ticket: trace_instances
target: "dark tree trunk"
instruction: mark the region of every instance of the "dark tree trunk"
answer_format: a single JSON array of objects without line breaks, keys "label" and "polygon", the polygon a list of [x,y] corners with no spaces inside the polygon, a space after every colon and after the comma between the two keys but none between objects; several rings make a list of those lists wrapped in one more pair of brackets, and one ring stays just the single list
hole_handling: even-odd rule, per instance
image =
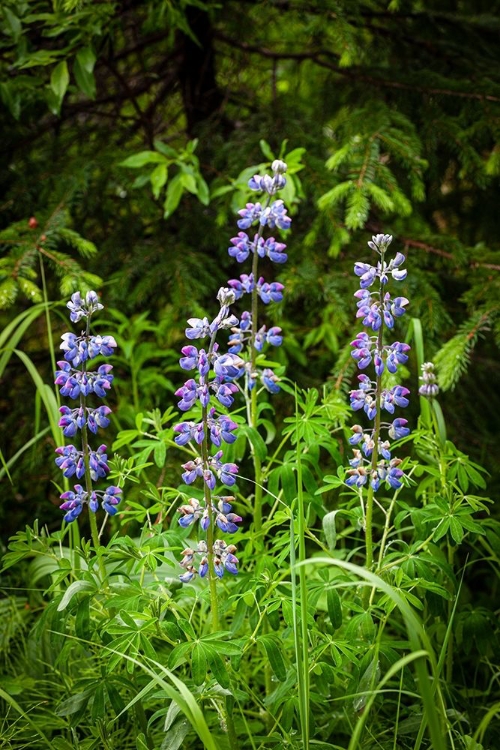
[{"label": "dark tree trunk", "polygon": [[213,43],[213,30],[209,15],[200,9],[189,7],[186,12],[186,18],[198,44],[186,35],[182,35],[183,57],[179,72],[179,75],[187,121],[187,128],[189,135],[195,135],[199,124],[219,113],[223,100],[223,96],[217,85],[215,73],[215,67]]}]

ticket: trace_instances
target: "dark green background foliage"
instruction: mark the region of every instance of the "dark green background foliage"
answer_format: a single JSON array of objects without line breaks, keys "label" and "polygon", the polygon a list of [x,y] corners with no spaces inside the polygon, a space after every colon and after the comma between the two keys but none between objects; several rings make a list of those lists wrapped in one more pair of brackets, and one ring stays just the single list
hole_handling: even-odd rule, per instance
[{"label": "dark green background foliage", "polygon": [[[98,329],[116,336],[113,433],[125,458],[132,442],[149,430],[157,437],[135,443],[150,466],[146,497],[129,484],[134,533],[145,519],[142,505],[155,502],[159,486],[178,486],[180,455],[164,451],[161,432],[173,421],[174,391],[183,381],[177,362],[186,318],[214,312],[217,288],[244,271],[228,257],[229,238],[236,234],[235,213],[249,197],[246,179],[278,155],[288,160],[290,180],[285,199],[293,217],[286,266],[264,269],[268,281],[278,279],[286,285],[285,302],[271,312],[273,320],[285,330],[284,345],[275,356],[301,388],[317,388],[328,408],[320,410],[312,396],[304,408],[319,432],[309,442],[330,439],[330,453],[311,450],[319,477],[346,460],[344,443],[332,447],[330,414],[340,429],[349,417],[347,393],[356,377],[348,346],[356,332],[353,262],[371,260],[365,241],[378,232],[394,234],[393,248],[407,254],[408,277],[402,291],[410,300],[409,315],[397,322],[397,336],[406,339],[409,317],[420,318],[425,336],[425,359],[436,361],[449,436],[459,450],[487,469],[488,493],[495,499],[500,468],[498,366],[500,331],[500,53],[500,3],[492,1],[318,0],[146,0],[111,3],[80,0],[2,0],[0,11],[0,320],[5,335],[0,340],[1,525],[5,539],[36,517],[52,531],[60,529],[58,476],[53,460],[57,429],[47,423],[44,383],[52,383],[51,340],[42,301],[51,300],[50,327],[56,344],[68,325],[64,303],[74,290],[99,289],[106,307]],[[494,622],[487,563],[479,563],[459,620],[457,638],[466,645],[459,669],[472,670],[478,653],[491,658],[487,635]],[[438,594],[429,589],[425,605],[443,628],[449,569],[443,556],[431,571],[407,569],[405,576],[439,579]],[[106,694],[117,715],[143,682],[103,683],[91,717],[98,728]],[[39,591],[27,601],[4,601],[16,614],[6,644],[44,604]],[[464,509],[464,526],[447,517],[448,550],[461,543],[464,531],[480,534]],[[277,426],[289,425],[295,407],[290,391],[273,399]],[[404,376],[414,398],[406,416],[416,428],[418,375],[414,353]],[[43,649],[56,654],[59,612],[52,608],[46,616]],[[346,640],[375,625],[359,604]],[[51,716],[54,733],[67,715],[85,713],[84,699]],[[490,671],[477,667],[478,723]],[[484,481],[474,466],[458,480],[465,494],[470,482],[483,490]],[[73,602],[77,634],[87,632],[88,602],[83,608]],[[437,463],[423,437],[417,448],[433,483],[432,462]],[[360,657],[350,689],[358,689],[372,665]],[[453,451],[447,455],[452,483],[466,459]],[[286,547],[286,532],[276,532],[274,554]],[[149,630],[133,654],[148,651]],[[320,491],[310,517],[323,514]],[[335,620],[336,599],[329,593],[330,619]],[[136,610],[147,608],[138,585]],[[435,525],[445,511],[436,503]],[[488,546],[474,555],[495,555]],[[426,498],[425,478],[417,496]],[[461,692],[457,706],[470,700]],[[388,724],[394,707],[386,704]],[[18,648],[35,648],[31,639]],[[73,651],[71,669],[79,667]]]},{"label": "dark green background foliage", "polygon": [[[366,256],[365,241],[371,232],[390,232],[408,256],[411,314],[424,322],[428,359],[438,354],[447,413],[460,447],[494,470],[499,462],[495,364],[498,333],[498,246],[500,69],[498,63],[499,5],[491,2],[188,2],[7,2],[0,13],[2,163],[0,213],[2,249],[0,296],[5,324],[38,297],[39,276],[36,244],[44,233],[49,297],[55,301],[77,287],[97,285],[82,272],[101,276],[105,301],[130,318],[148,311],[152,327],[141,338],[150,342],[152,363],[159,373],[165,361],[152,350],[179,346],[184,318],[209,305],[215,289],[238,271],[227,256],[228,238],[234,234],[234,181],[244,167],[265,161],[258,142],[265,138],[276,155],[287,138],[287,149],[304,148],[299,211],[294,222],[289,264],[279,275],[288,288],[281,321],[288,338],[289,375],[303,385],[338,387],[338,372],[345,360],[344,346],[354,331],[352,262]],[[12,361],[2,377],[2,450],[7,458],[31,436],[34,407],[22,363]],[[51,477],[50,450],[31,455],[32,468],[13,469],[15,489],[5,489],[10,529],[45,504]],[[21,342],[47,380],[51,376],[42,316]],[[142,408],[172,403],[171,393],[151,384],[137,394]],[[199,137],[195,164],[183,150],[191,139]],[[134,169],[120,163],[145,149],[156,154],[132,162]],[[126,368],[119,397],[130,400]],[[162,143],[169,174],[160,167]],[[38,219],[38,229],[27,228],[31,215]],[[76,266],[68,275],[65,257]],[[63,253],[57,266],[52,251]]]}]

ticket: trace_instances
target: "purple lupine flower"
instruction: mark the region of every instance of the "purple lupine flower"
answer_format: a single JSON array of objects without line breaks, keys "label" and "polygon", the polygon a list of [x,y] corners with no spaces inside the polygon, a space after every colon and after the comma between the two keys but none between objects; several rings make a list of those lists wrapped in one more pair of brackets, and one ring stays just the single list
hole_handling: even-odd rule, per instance
[{"label": "purple lupine flower", "polygon": [[192,318],[188,320],[189,327],[185,329],[185,334],[188,339],[192,339],[201,338],[205,337],[210,334],[210,325],[207,317],[202,319],[198,318]]},{"label": "purple lupine flower", "polygon": [[99,303],[98,296],[93,290],[86,293],[85,300],[82,300],[80,292],[76,292],[72,295],[70,300],[67,304],[67,306],[70,311],[70,320],[75,323],[80,321],[82,317],[90,317],[93,313],[103,309],[103,305]]},{"label": "purple lupine flower", "polygon": [[260,256],[263,257],[267,256],[271,261],[281,264],[286,262],[288,258],[287,254],[284,251],[286,247],[285,243],[277,242],[274,237],[270,237],[261,244],[258,250]]},{"label": "purple lupine flower", "polygon": [[87,425],[90,431],[95,434],[97,433],[99,427],[104,428],[108,427],[110,423],[107,415],[111,413],[111,409],[105,405],[100,405],[102,406],[92,409],[87,407]]},{"label": "purple lupine flower", "polygon": [[87,498],[87,493],[80,484],[74,486],[75,492],[71,491],[64,492],[60,497],[64,500],[60,507],[63,510],[67,511],[63,520],[69,523],[76,519],[79,516],[83,509],[83,505]]},{"label": "purple lupine flower", "polygon": [[253,190],[266,192],[270,195],[274,195],[279,190],[286,186],[286,178],[280,173],[276,173],[273,178],[268,175],[261,176],[259,175],[254,175],[248,182],[249,187]]},{"label": "purple lupine flower", "polygon": [[287,210],[284,205],[283,201],[280,199],[275,201],[269,206],[260,212],[259,221],[262,226],[267,226],[271,229],[277,227],[283,230],[289,229],[291,225],[291,218],[287,216]]},{"label": "purple lupine flower", "polygon": [[240,274],[240,280],[235,279],[231,279],[227,282],[230,287],[234,290],[235,294],[235,300],[239,299],[246,293],[251,293],[255,287],[254,277],[252,273],[248,274]]},{"label": "purple lupine flower", "polygon": [[187,411],[193,406],[198,396],[198,387],[196,381],[193,379],[189,379],[183,386],[175,391],[175,395],[181,398],[181,400],[178,404],[178,408],[182,411]]},{"label": "purple lupine flower", "polygon": [[118,512],[116,506],[120,503],[121,499],[122,489],[116,486],[109,486],[105,491],[102,497],[102,506],[105,511],[110,515],[114,515]]},{"label": "purple lupine flower", "polygon": [[254,203],[247,203],[245,208],[237,211],[241,218],[237,221],[237,226],[241,229],[246,229],[250,227],[255,221],[260,221],[263,209],[260,203],[252,204]]},{"label": "purple lupine flower", "polygon": [[230,242],[232,243],[233,247],[228,248],[228,252],[230,256],[235,258],[239,262],[244,262],[248,257],[250,253],[255,251],[255,242],[259,240],[257,234],[252,242],[245,232],[239,232],[236,237],[231,238]]},{"label": "purple lupine flower", "polygon": [[[365,369],[373,362],[376,378],[373,382],[365,373],[358,376],[359,386],[350,392],[351,407],[356,411],[363,410],[371,421],[382,408],[393,415],[397,407],[407,407],[409,390],[399,384],[390,388],[381,388],[381,378],[386,367],[390,373],[395,373],[399,365],[407,363],[410,345],[397,341],[391,344],[383,344],[384,327],[390,331],[394,326],[395,319],[404,315],[408,299],[402,295],[392,299],[390,293],[384,290],[390,278],[398,282],[406,277],[406,270],[400,268],[406,257],[400,252],[387,264],[384,254],[392,241],[391,235],[375,235],[368,244],[381,258],[376,264],[356,262],[353,270],[360,281],[360,288],[354,295],[357,300],[357,318],[362,318],[362,324],[376,334],[370,335],[362,330],[351,343],[352,349],[351,355],[361,370]],[[377,419],[373,427],[366,430],[360,425],[354,425],[349,442],[353,447],[353,458],[349,461],[350,467],[347,471],[346,485],[361,488],[369,484],[375,492],[384,481],[387,488],[398,489],[402,486],[403,471],[399,467],[401,460],[391,457],[391,442],[382,435],[382,431],[387,431],[387,438],[398,439],[408,435],[407,420],[398,417],[391,423],[384,423]],[[370,289],[377,281],[379,289]]]},{"label": "purple lupine flower", "polygon": [[389,436],[393,439],[399,439],[406,436],[410,433],[410,429],[406,427],[407,420],[403,418],[396,418],[392,423],[388,431]]},{"label": "purple lupine flower", "polygon": [[63,433],[65,437],[74,437],[78,429],[82,429],[86,422],[85,408],[81,407],[75,409],[71,409],[66,406],[61,406],[59,410],[62,415],[61,419],[59,421],[59,426],[63,428]]},{"label": "purple lupine flower", "polygon": [[86,478],[86,489],[79,484],[75,485],[74,490],[63,493],[61,509],[67,511],[64,517],[65,522],[75,521],[86,503],[91,512],[97,512],[100,500],[103,509],[110,515],[115,515],[122,491],[119,487],[111,486],[104,491],[94,490],[92,483],[108,475],[107,448],[102,444],[95,451],[88,445],[86,428],[93,434],[109,425],[111,409],[105,405],[94,407],[87,405],[86,399],[92,393],[101,398],[106,396],[113,380],[112,366],[107,364],[100,365],[96,371],[87,371],[87,362],[98,356],[110,356],[117,346],[114,336],[90,335],[90,320],[93,314],[103,308],[95,292],[89,291],[83,300],[79,292],[74,293],[67,305],[70,311],[70,319],[75,323],[87,317],[86,330],[78,336],[70,332],[63,334],[61,348],[64,353],[64,360],[57,363],[60,369],[55,372],[55,383],[60,386],[61,395],[80,400],[80,405],[74,409],[64,405],[60,409],[61,417],[58,423],[66,437],[74,438],[78,431],[82,431],[82,450],[71,444],[57,448],[55,461],[65,477],[75,476],[79,479]]}]

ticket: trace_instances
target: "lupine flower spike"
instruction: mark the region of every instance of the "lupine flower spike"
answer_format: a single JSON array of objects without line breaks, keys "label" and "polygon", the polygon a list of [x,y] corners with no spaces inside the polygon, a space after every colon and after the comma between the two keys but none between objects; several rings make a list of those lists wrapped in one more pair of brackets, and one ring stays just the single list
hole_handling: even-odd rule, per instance
[{"label": "lupine flower spike", "polygon": [[237,222],[239,229],[249,229],[253,224],[257,230],[253,237],[242,231],[230,240],[232,245],[228,250],[230,256],[240,263],[245,262],[250,256],[252,260],[252,270],[250,274],[241,274],[239,279],[229,279],[228,286],[235,292],[235,300],[243,299],[246,295],[250,295],[250,310],[246,310],[241,314],[239,325],[232,327],[229,352],[237,354],[247,352],[243,355],[244,363],[238,377],[245,377],[245,387],[250,393],[259,382],[268,391],[273,394],[279,392],[279,377],[268,367],[261,369],[257,366],[257,354],[261,352],[266,345],[280,346],[283,340],[281,329],[277,326],[267,327],[258,325],[258,300],[267,305],[271,302],[282,302],[284,287],[279,281],[266,282],[263,276],[258,275],[258,259],[267,258],[274,263],[283,264],[287,261],[286,245],[272,237],[264,238],[264,229],[290,229],[291,221],[282,200],[272,200],[276,193],[286,185],[287,164],[279,159],[272,162],[273,177],[254,175],[247,183],[252,190],[264,193],[263,202],[247,203],[246,208],[239,211],[240,218]]},{"label": "lupine flower spike", "polygon": [[[221,353],[215,339],[220,330],[233,328],[239,322],[230,312],[229,306],[234,302],[235,292],[228,288],[221,288],[217,296],[220,306],[219,313],[211,323],[208,318],[188,320],[187,339],[209,339],[204,349],[191,345],[183,347],[180,362],[182,369],[194,372],[194,377],[188,379],[183,386],[175,392],[179,399],[178,407],[184,412],[201,406],[201,419],[195,418],[181,422],[174,427],[175,436],[174,441],[180,446],[189,446],[193,451],[194,457],[184,464],[182,477],[185,484],[191,485],[201,480],[204,491],[204,501],[192,497],[179,508],[181,527],[187,527],[199,521],[201,530],[207,533],[207,540],[200,541],[195,549],[189,548],[184,550],[181,564],[186,572],[179,577],[181,581],[188,582],[196,575],[203,577],[212,572],[213,576],[222,577],[225,570],[236,575],[238,561],[234,554],[236,548],[219,539],[214,539],[215,527],[225,534],[237,531],[241,517],[232,511],[233,496],[213,494],[218,482],[226,486],[235,485],[238,469],[237,465],[223,460],[222,443],[234,443],[237,424],[224,413],[218,413],[217,403],[228,408],[232,405],[237,387],[232,381],[239,373],[244,363],[235,352]],[[218,450],[211,454],[210,445],[215,446]],[[199,561],[195,567],[195,559],[199,557]]]},{"label": "lupine flower spike", "polygon": [[81,448],[71,444],[56,448],[58,456],[55,461],[65,477],[84,480],[84,485],[74,484],[74,491],[63,492],[61,509],[66,511],[64,518],[66,522],[74,521],[81,513],[85,504],[93,514],[98,510],[100,504],[103,510],[110,515],[116,514],[122,491],[119,487],[109,486],[104,490],[94,490],[93,483],[107,476],[109,470],[106,445],[101,445],[95,450],[88,444],[88,431],[96,435],[99,429],[109,426],[111,409],[107,405],[93,406],[87,403],[87,397],[92,394],[99,398],[105,398],[113,380],[112,365],[101,364],[96,371],[88,371],[88,362],[98,356],[109,356],[113,354],[117,341],[111,336],[90,335],[91,315],[103,309],[96,293],[90,290],[83,299],[79,292],[74,293],[67,305],[70,311],[70,318],[73,323],[79,323],[82,319],[86,321],[86,326],[79,336],[71,332],[63,334],[61,347],[64,359],[57,363],[60,369],[56,373],[55,383],[60,387],[61,395],[77,400],[79,404],[73,408],[65,405],[60,407],[61,418],[59,424],[65,437],[72,438],[80,436]]},{"label": "lupine flower spike", "polygon": [[[402,485],[403,472],[400,467],[401,459],[392,457],[390,440],[401,438],[409,434],[406,419],[399,417],[385,422],[382,417],[383,410],[392,416],[397,408],[407,407],[409,390],[405,386],[397,385],[387,389],[382,386],[383,371],[395,373],[399,366],[408,360],[409,345],[400,342],[384,343],[383,328],[392,330],[395,319],[404,315],[409,300],[401,296],[393,297],[385,290],[391,276],[394,281],[402,281],[408,272],[401,267],[406,257],[398,252],[392,260],[386,262],[386,251],[392,241],[391,235],[378,234],[368,244],[380,257],[376,265],[358,262],[354,267],[354,272],[360,279],[360,290],[355,293],[358,310],[357,315],[370,333],[362,330],[352,342],[352,355],[361,371],[373,364],[375,375],[374,381],[365,373],[358,375],[359,386],[350,393],[351,408],[356,411],[362,411],[374,425],[367,429],[358,424],[352,427],[353,434],[349,441],[354,448],[354,455],[350,462],[346,484],[360,488],[368,484],[375,492],[384,481],[387,488],[399,489]],[[378,289],[371,289],[378,280]]]}]

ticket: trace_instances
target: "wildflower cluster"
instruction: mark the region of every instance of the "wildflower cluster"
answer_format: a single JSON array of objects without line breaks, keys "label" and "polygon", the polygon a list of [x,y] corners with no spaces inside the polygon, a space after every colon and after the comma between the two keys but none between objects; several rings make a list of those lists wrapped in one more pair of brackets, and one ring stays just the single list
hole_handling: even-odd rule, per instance
[{"label": "wildflower cluster", "polygon": [[259,326],[258,317],[258,300],[266,305],[272,302],[282,302],[284,287],[279,281],[267,282],[258,273],[258,260],[264,258],[281,265],[287,261],[286,245],[273,237],[263,238],[265,228],[286,230],[290,228],[291,220],[282,200],[272,200],[276,193],[286,185],[287,164],[280,160],[275,160],[272,164],[273,177],[269,175],[252,177],[248,184],[252,190],[265,193],[263,202],[247,203],[245,208],[239,211],[238,229],[246,230],[254,226],[256,230],[253,236],[242,230],[230,240],[229,255],[240,263],[245,262],[250,255],[252,259],[252,270],[250,274],[241,274],[239,279],[229,279],[228,286],[234,291],[236,301],[250,294],[250,310],[246,310],[241,314],[239,324],[231,329],[229,353],[240,354],[245,348],[247,352],[244,364],[239,376],[244,376],[247,391],[252,391],[259,381],[269,393],[276,393],[280,390],[279,379],[270,367],[260,370],[257,365],[257,354],[261,352],[265,345],[280,346],[283,340],[281,328],[274,326],[268,328],[264,325]]},{"label": "wildflower cluster", "polygon": [[[195,318],[189,320],[185,334],[189,340],[208,339],[208,344],[202,348],[190,344],[182,349],[181,367],[194,373],[177,392],[181,412],[197,409],[197,415],[174,426],[175,442],[180,446],[188,447],[195,454],[183,466],[183,480],[188,486],[201,479],[204,493],[203,501],[191,496],[179,509],[181,526],[188,527],[197,522],[207,538],[184,550],[181,564],[185,571],[179,578],[185,583],[195,576],[223,577],[224,570],[236,575],[238,562],[235,546],[213,536],[217,529],[224,534],[234,533],[243,519],[232,511],[233,496],[215,495],[217,483],[230,487],[235,484],[238,472],[237,464],[224,461],[222,444],[235,442],[237,425],[220,407],[230,408],[239,387],[235,382],[244,378],[244,390],[249,408],[249,421],[254,427],[256,418],[256,386],[259,381],[271,394],[279,391],[279,379],[270,367],[257,368],[257,355],[266,345],[279,346],[282,342],[281,330],[278,326],[267,327],[258,323],[258,299],[265,304],[282,301],[284,286],[277,281],[267,282],[258,273],[258,258],[266,258],[277,263],[287,261],[286,246],[273,237],[263,238],[264,229],[289,229],[291,222],[282,200],[273,200],[273,196],[286,184],[285,173],[288,165],[277,159],[272,165],[273,176],[254,176],[249,182],[250,189],[266,194],[263,202],[249,203],[239,212],[238,227],[241,231],[231,239],[230,256],[242,263],[252,256],[252,272],[229,280],[227,288],[221,288],[217,297],[221,308],[214,320]],[[230,311],[230,305],[250,294],[250,310],[245,310],[238,320]],[[218,330],[230,330],[228,351],[222,354],[216,339]],[[254,225],[256,230],[252,237],[246,231]],[[239,355],[246,350],[245,359]],[[257,517],[260,513],[260,506],[255,512]]]},{"label": "wildflower cluster", "polygon": [[[217,296],[221,308],[214,320],[194,318],[188,320],[188,327],[185,332],[188,339],[208,339],[208,344],[203,348],[190,345],[183,347],[180,362],[182,369],[195,372],[176,393],[180,400],[178,406],[182,412],[197,408],[197,416],[174,426],[175,440],[178,446],[188,446],[195,456],[184,464],[182,477],[185,484],[190,485],[202,479],[204,490],[204,501],[191,497],[187,504],[180,507],[180,526],[187,527],[199,520],[201,529],[207,533],[207,541],[199,541],[197,551],[190,548],[184,550],[181,564],[186,572],[180,576],[181,581],[188,582],[198,573],[202,578],[212,571],[217,577],[221,577],[225,570],[235,574],[237,570],[236,548],[213,538],[215,524],[224,533],[234,533],[241,518],[230,510],[233,497],[212,495],[218,481],[225,486],[235,485],[238,465],[223,460],[222,443],[234,443],[237,424],[225,413],[218,413],[217,403],[228,409],[232,404],[237,387],[232,381],[239,375],[244,363],[235,352],[221,353],[216,338],[218,331],[232,328],[238,324],[237,318],[230,313],[230,304],[235,300],[235,294],[230,288],[221,288]],[[198,566],[194,565],[195,555],[202,556]],[[212,454],[210,450],[211,445],[220,449]]]},{"label": "wildflower cluster", "polygon": [[65,437],[74,438],[79,432],[81,437],[78,447],[72,444],[56,448],[58,456],[55,461],[65,477],[85,480],[83,484],[74,484],[74,490],[63,493],[61,509],[67,512],[64,517],[65,522],[74,521],[81,513],[86,503],[94,514],[100,505],[109,515],[114,515],[121,498],[122,489],[112,485],[103,490],[94,490],[92,483],[106,477],[109,471],[106,446],[102,445],[93,450],[88,443],[88,431],[96,435],[99,428],[106,428],[110,422],[108,416],[112,410],[106,405],[92,406],[87,403],[87,397],[93,394],[99,398],[104,398],[111,386],[113,378],[111,365],[105,364],[99,366],[96,371],[88,371],[88,362],[100,355],[111,356],[117,344],[112,336],[90,335],[91,316],[103,308],[95,292],[89,291],[83,299],[79,292],[74,293],[67,304],[72,322],[79,323],[82,319],[86,321],[85,329],[78,335],[71,333],[62,334],[62,347],[64,359],[58,362],[55,383],[59,386],[61,395],[78,401],[78,405],[73,408],[65,405],[60,407],[61,418],[59,424]]},{"label": "wildflower cluster", "polygon": [[[388,389],[382,386],[384,372],[396,373],[399,365],[404,364],[408,358],[409,345],[398,341],[385,345],[383,338],[384,327],[390,330],[394,327],[394,320],[404,314],[408,299],[400,296],[393,298],[385,289],[390,277],[396,281],[404,280],[408,272],[401,268],[406,256],[398,252],[390,262],[385,261],[386,251],[392,241],[392,236],[380,234],[373,237],[367,245],[381,257],[376,265],[357,262],[354,268],[355,273],[360,279],[360,288],[355,294],[358,309],[357,317],[362,318],[363,325],[374,333],[360,332],[351,343],[353,347],[352,355],[361,371],[373,363],[375,380],[364,374],[358,375],[359,387],[350,392],[351,407],[356,411],[363,410],[374,426],[368,430],[357,424],[352,427],[353,434],[349,441],[354,448],[346,483],[350,486],[362,487],[369,482],[373,490],[377,490],[382,482],[394,489],[401,488],[403,472],[400,467],[401,459],[392,458],[390,441],[408,435],[407,420],[399,417],[390,421],[382,421],[382,410],[394,415],[396,407],[407,407],[409,390],[399,384]],[[371,288],[378,280],[378,289]]]}]

